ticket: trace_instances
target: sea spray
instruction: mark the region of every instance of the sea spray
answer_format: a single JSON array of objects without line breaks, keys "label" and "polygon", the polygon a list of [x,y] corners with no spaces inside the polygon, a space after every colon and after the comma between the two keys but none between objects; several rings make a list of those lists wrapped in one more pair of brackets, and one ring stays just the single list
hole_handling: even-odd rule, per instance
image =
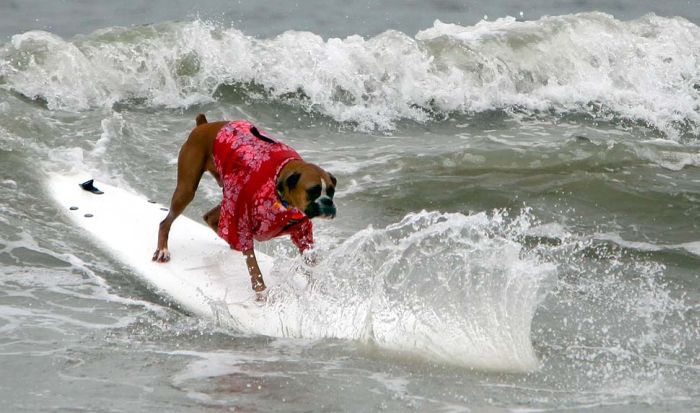
[{"label": "sea spray", "polygon": [[[529,371],[537,367],[538,361],[531,344],[531,325],[534,314],[556,272],[556,267],[527,253],[518,239],[530,225],[528,214],[511,220],[502,212],[469,215],[423,212],[409,214],[398,223],[379,229],[368,228],[359,232],[331,251],[317,268],[303,270],[309,275],[308,285],[302,289],[299,284],[300,268],[283,259],[278,259],[275,270],[286,274],[287,283],[270,290],[267,305],[274,308],[258,326],[266,335],[311,338],[339,338],[359,340],[383,348],[414,354],[426,359],[486,370],[509,371]],[[229,314],[229,318],[219,320],[237,329],[236,314]]]},{"label": "sea spray", "polygon": [[553,371],[558,371],[559,379],[550,383],[559,391],[565,392],[574,389],[578,392],[577,402],[584,405],[605,402],[610,404],[623,403],[631,397],[647,401],[663,398],[685,398],[690,394],[676,383],[690,383],[697,374],[697,345],[700,335],[699,320],[696,314],[697,300],[683,290],[673,286],[667,276],[669,269],[657,260],[651,260],[646,250],[662,251],[663,247],[650,244],[642,250],[618,238],[602,241],[602,234],[589,237],[545,225],[528,231],[537,241],[533,249],[542,259],[557,265],[559,279],[542,304],[543,310],[534,328],[535,346],[542,360],[541,372],[546,382]]}]

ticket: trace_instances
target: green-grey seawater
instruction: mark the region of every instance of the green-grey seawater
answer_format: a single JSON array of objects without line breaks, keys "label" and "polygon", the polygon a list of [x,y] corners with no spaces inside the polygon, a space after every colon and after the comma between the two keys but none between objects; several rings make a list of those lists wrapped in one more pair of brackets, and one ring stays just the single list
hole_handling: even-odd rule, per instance
[{"label": "green-grey seawater", "polygon": [[[0,6],[7,37],[0,44],[0,367],[0,411],[406,411],[691,411],[700,408],[700,33],[696,1],[665,5],[623,3],[618,8],[592,1],[554,6],[542,1],[523,11],[512,5],[466,6],[458,2],[430,2],[412,7],[375,3],[324,5],[305,3],[280,18],[284,6],[244,4],[237,9],[212,0],[199,9],[127,6],[116,11],[99,2],[85,8],[86,17],[72,25],[78,1],[34,11],[30,3]],[[336,220],[315,224],[320,265],[306,269],[283,238],[258,245],[275,258],[275,272],[306,272],[323,287],[298,297],[321,330],[327,318],[359,330],[367,326],[354,318],[358,313],[385,327],[405,330],[404,351],[378,344],[371,330],[359,341],[244,335],[190,315],[138,282],[126,265],[113,258],[67,221],[44,187],[49,174],[89,170],[95,177],[167,203],[174,189],[177,152],[201,111],[211,120],[247,118],[339,177]],[[185,214],[196,219],[220,200],[220,188],[207,176]],[[55,25],[23,27],[26,16],[55,14]],[[136,236],[156,239],[156,228],[145,228]]]}]

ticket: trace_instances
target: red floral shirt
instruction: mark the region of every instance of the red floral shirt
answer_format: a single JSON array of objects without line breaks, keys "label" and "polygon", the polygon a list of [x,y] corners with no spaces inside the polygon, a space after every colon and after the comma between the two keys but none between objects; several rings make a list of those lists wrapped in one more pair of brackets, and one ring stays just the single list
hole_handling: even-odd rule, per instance
[{"label": "red floral shirt", "polygon": [[253,248],[253,240],[264,241],[279,236],[289,234],[292,240],[302,253],[313,245],[312,222],[300,209],[285,206],[279,198],[276,187],[276,182],[280,171],[287,162],[301,158],[296,151],[284,144],[268,137],[246,121],[239,120],[228,123],[219,131],[213,145],[213,156],[215,165],[223,183],[223,195],[218,229],[218,233],[234,250],[245,251]]}]

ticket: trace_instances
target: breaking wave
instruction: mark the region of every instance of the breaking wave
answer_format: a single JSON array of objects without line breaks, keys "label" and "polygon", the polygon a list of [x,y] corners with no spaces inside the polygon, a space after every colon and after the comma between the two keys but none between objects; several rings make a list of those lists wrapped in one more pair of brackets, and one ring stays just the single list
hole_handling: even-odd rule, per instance
[{"label": "breaking wave", "polygon": [[281,102],[367,130],[392,130],[401,119],[422,122],[444,119],[454,114],[501,110],[513,113],[540,114],[582,113],[593,118],[646,125],[673,138],[697,133],[700,122],[700,28],[684,19],[649,15],[633,21],[621,21],[601,12],[540,18],[535,21],[519,21],[509,17],[465,27],[436,21],[433,26],[412,36],[392,30],[367,39],[358,36],[324,39],[315,33],[290,31],[270,39],[256,39],[234,29],[203,21],[176,23],[171,22],[131,28],[114,27],[66,40],[48,32],[34,31],[16,35],[0,49],[0,87],[45,103],[49,109],[75,111],[123,103],[182,108],[219,100]]}]

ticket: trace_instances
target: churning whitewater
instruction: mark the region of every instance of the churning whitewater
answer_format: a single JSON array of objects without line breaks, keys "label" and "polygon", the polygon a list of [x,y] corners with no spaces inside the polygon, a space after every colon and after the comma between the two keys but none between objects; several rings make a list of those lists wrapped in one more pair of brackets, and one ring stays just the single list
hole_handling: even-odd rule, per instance
[{"label": "churning whitewater", "polygon": [[36,31],[15,35],[0,51],[0,81],[4,88],[44,102],[51,110],[80,110],[124,104],[171,107],[187,107],[220,99],[262,99],[296,106],[366,130],[391,131],[401,119],[422,122],[443,119],[454,113],[469,114],[501,109],[516,115],[576,113],[597,119],[644,124],[674,139],[697,133],[700,122],[700,28],[684,19],[649,15],[626,23],[604,13],[586,13],[521,21],[508,17],[467,27],[439,22],[413,36],[392,30],[368,39],[359,36],[325,39],[315,33],[290,31],[271,39],[255,39],[237,30],[208,22],[165,23],[133,28],[114,27],[66,40],[47,32]]}]

